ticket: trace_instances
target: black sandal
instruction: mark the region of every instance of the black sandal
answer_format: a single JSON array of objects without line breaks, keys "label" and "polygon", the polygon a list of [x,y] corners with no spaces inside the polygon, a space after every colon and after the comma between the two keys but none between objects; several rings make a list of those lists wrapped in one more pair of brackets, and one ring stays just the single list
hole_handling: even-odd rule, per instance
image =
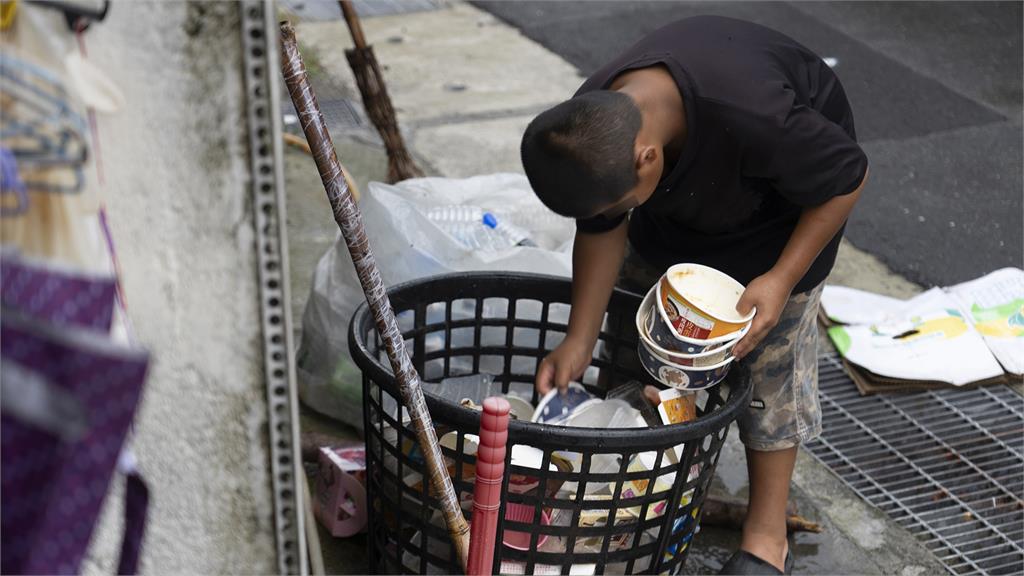
[{"label": "black sandal", "polygon": [[722,575],[763,576],[771,576],[788,575],[792,573],[793,561],[791,547],[787,552],[784,564],[785,571],[781,572],[772,564],[744,550],[737,550],[723,566],[718,574]]}]

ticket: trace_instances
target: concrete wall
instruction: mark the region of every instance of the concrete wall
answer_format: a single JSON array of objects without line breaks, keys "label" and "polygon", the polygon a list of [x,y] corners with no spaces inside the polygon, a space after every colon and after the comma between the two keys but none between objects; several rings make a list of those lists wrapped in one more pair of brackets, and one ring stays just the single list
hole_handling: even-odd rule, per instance
[{"label": "concrete wall", "polygon": [[[141,569],[146,573],[268,573],[276,571],[266,425],[253,221],[251,212],[238,7],[235,2],[130,2],[113,3],[108,19],[87,32],[88,58],[106,71],[126,94],[127,106],[116,115],[100,117],[98,125],[107,183],[103,191],[123,272],[129,310],[137,338],[153,352],[154,359],[137,422],[134,448],[153,495]],[[121,485],[117,482],[108,501],[84,572],[109,574],[115,572],[121,533]]]}]

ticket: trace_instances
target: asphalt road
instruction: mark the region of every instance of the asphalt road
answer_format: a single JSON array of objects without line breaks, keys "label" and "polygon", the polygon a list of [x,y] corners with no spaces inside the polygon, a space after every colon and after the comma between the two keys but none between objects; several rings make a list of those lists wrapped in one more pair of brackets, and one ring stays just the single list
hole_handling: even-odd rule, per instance
[{"label": "asphalt road", "polygon": [[958,3],[936,2],[851,3],[547,2],[475,2],[578,67],[585,76],[650,31],[674,19],[709,13],[746,19],[780,30],[826,57],[837,58],[836,69],[854,107],[858,136],[871,161],[871,181],[847,228],[847,237],[855,246],[878,256],[899,274],[925,285],[947,285],[967,280],[1005,266],[1022,266],[1024,247],[1022,225],[1022,3]]}]

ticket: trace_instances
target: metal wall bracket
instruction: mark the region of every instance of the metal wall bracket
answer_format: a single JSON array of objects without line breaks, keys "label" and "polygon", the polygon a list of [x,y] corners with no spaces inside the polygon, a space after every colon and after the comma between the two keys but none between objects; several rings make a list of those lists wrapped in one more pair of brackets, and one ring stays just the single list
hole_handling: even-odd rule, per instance
[{"label": "metal wall bracket", "polygon": [[267,392],[269,435],[278,567],[281,574],[308,574],[301,485],[305,478],[301,469],[298,409],[292,327],[283,171],[282,131],[280,113],[279,49],[275,6],[270,0],[245,0],[240,5],[244,72],[251,166],[252,202],[256,231],[265,377]]}]

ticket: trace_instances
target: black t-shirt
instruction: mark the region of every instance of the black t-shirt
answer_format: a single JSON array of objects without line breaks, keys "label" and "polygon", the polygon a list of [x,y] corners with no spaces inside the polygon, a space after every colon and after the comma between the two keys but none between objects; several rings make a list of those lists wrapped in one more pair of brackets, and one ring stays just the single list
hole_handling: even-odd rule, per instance
[{"label": "black t-shirt", "polygon": [[[678,21],[653,32],[590,77],[576,94],[607,88],[617,76],[629,70],[663,64],[672,75],[683,97],[688,133],[680,158],[662,178],[651,199],[631,212],[628,235],[634,248],[649,263],[663,269],[680,262],[697,262],[724,271],[745,285],[773,267],[794,230],[802,209],[854,191],[863,180],[869,162],[856,141],[852,111],[837,76],[817,55],[787,36],[756,24],[723,17],[703,16]],[[831,270],[842,234],[841,229],[823,250],[793,292],[805,292],[823,281]],[[590,234],[609,230],[621,223],[625,215],[612,219],[600,217],[577,221],[577,231]]]}]

